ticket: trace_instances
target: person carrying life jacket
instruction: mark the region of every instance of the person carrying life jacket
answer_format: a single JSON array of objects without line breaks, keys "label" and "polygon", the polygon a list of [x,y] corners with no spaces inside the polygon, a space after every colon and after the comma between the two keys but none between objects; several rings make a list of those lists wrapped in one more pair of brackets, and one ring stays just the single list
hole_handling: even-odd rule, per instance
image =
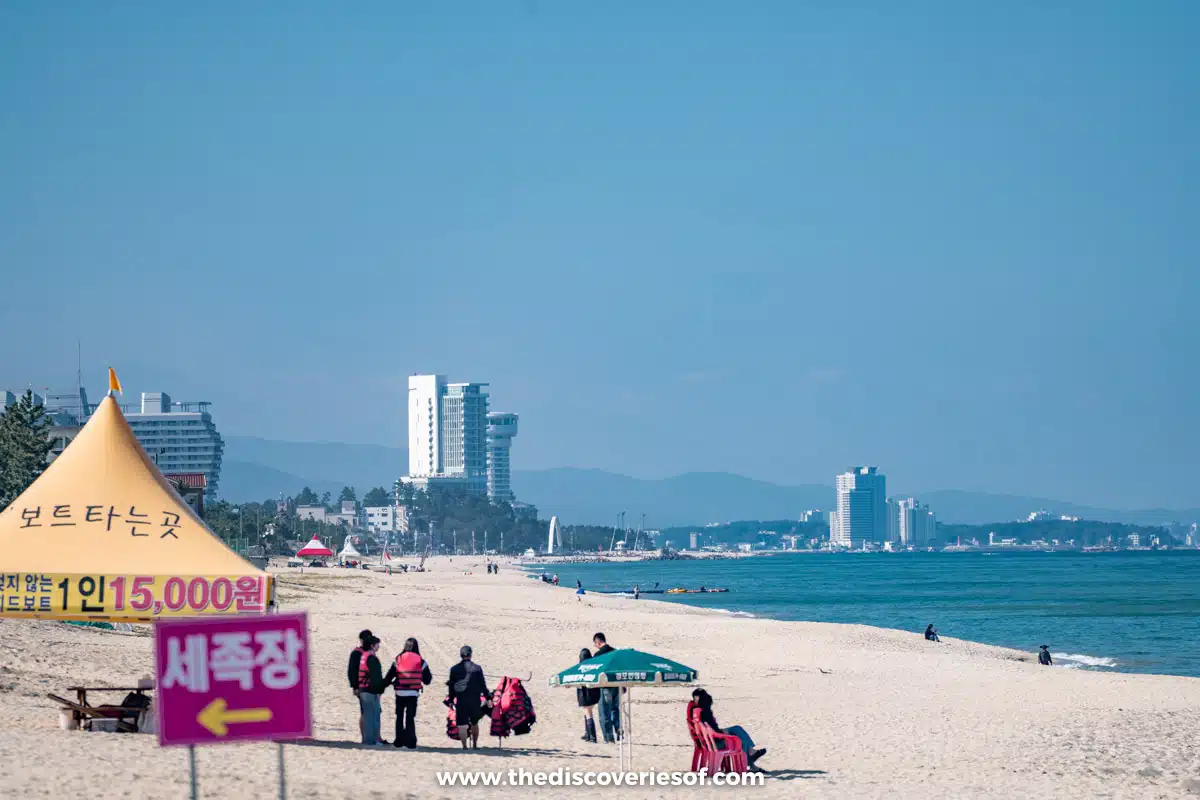
[{"label": "person carrying life jacket", "polygon": [[387,744],[381,739],[379,695],[385,690],[387,684],[383,682],[381,666],[377,654],[380,640],[372,634],[370,630],[364,630],[359,633],[360,645],[351,651],[348,666],[347,676],[350,687],[359,701],[360,709],[360,730],[362,743],[368,745]]},{"label": "person carrying life jacket", "polygon": [[417,745],[415,722],[415,715],[418,697],[424,685],[429,685],[432,681],[432,674],[427,662],[420,656],[418,640],[410,637],[406,640],[403,650],[396,658],[383,680],[383,686],[393,685],[396,697],[396,734],[394,746],[415,749]]}]

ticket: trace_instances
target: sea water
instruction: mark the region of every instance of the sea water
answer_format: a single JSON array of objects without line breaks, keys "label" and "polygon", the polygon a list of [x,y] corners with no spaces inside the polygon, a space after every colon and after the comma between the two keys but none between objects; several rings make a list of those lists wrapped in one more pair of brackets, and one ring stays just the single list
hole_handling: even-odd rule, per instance
[{"label": "sea water", "polygon": [[729,593],[666,595],[650,594],[643,597],[778,619],[863,624],[922,633],[931,622],[942,635],[1033,652],[1046,643],[1060,667],[1200,676],[1200,551],[1128,551],[1099,553],[1065,552],[780,554],[738,559],[661,561],[613,564],[595,563],[546,565],[545,570],[558,573],[561,586],[573,588],[578,578],[587,590],[686,587],[728,587]]}]

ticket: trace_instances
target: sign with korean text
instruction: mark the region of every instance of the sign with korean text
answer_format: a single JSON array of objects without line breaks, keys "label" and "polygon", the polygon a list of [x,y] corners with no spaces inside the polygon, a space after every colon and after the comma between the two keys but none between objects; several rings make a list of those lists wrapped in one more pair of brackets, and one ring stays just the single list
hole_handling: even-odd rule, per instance
[{"label": "sign with korean text", "polygon": [[144,620],[164,617],[212,614],[261,613],[268,610],[268,577],[261,575],[221,576],[139,575],[0,573],[0,617],[90,618]]},{"label": "sign with korean text", "polygon": [[207,744],[250,740],[307,738],[311,736],[307,627],[306,613],[163,620],[155,624],[156,675],[159,741],[162,746]]}]

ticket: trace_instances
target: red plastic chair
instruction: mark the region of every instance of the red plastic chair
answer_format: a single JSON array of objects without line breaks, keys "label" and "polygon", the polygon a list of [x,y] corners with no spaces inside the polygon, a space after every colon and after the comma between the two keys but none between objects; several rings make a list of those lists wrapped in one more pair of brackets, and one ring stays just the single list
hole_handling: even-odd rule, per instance
[{"label": "red plastic chair", "polygon": [[694,746],[690,771],[697,772],[704,758],[704,752],[701,739],[695,729],[695,723],[693,719],[693,710],[697,708],[695,701],[689,701],[687,706],[686,717],[686,721],[688,732]]},{"label": "red plastic chair", "polygon": [[[697,771],[702,766],[707,769],[708,774],[714,774],[718,772],[732,772],[743,773],[749,770],[747,755],[742,749],[740,739],[735,736],[718,732],[700,720],[700,708],[689,702],[689,732],[692,736],[695,749],[693,754],[692,771]],[[718,747],[718,742],[723,743],[725,748]]]}]

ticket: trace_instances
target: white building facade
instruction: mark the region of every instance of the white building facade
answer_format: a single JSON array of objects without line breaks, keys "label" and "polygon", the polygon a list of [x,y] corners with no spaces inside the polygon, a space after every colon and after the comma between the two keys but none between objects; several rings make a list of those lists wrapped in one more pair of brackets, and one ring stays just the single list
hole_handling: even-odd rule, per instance
[{"label": "white building facade", "polygon": [[487,416],[487,491],[489,499],[495,502],[512,502],[516,499],[511,488],[511,463],[510,454],[512,442],[518,431],[518,414],[503,412],[489,412]]},{"label": "white building facade", "polygon": [[401,520],[403,515],[398,513],[398,509],[393,506],[380,506],[378,507],[365,507],[364,512],[367,530],[373,533],[407,532],[407,525],[401,527]]},{"label": "white building facade", "polygon": [[886,479],[875,467],[862,466],[837,476],[837,509],[836,526],[831,514],[831,542],[837,546],[859,549],[866,543],[883,543],[888,535]]},{"label": "white building facade", "polygon": [[209,409],[211,404],[206,402],[173,403],[170,396],[161,392],[142,392],[140,407],[123,407],[124,415],[142,447],[157,465],[160,471],[168,475],[202,473],[206,481],[205,493],[207,501],[213,499],[217,493],[223,453],[223,441],[214,424]]},{"label": "white building facade", "polygon": [[927,505],[920,503],[913,498],[907,498],[896,501],[899,542],[905,546],[921,547],[930,545],[936,539],[936,517]]},{"label": "white building facade", "polygon": [[462,485],[472,492],[486,493],[488,486],[487,459],[488,395],[485,383],[448,383],[441,375],[413,375],[409,379],[409,480],[422,488],[432,485]]}]

